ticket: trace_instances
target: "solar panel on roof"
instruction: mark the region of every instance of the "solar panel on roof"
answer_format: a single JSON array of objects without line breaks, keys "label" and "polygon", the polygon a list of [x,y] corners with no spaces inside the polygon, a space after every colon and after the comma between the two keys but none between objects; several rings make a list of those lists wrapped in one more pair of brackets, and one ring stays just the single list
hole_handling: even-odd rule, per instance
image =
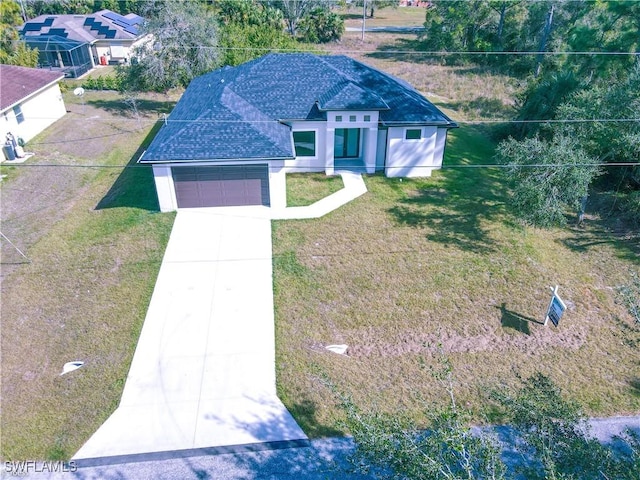
[{"label": "solar panel on roof", "polygon": [[57,35],[65,38],[68,37],[68,34],[64,28],[53,28],[49,30],[48,34],[51,35]]},{"label": "solar panel on roof", "polygon": [[37,23],[27,23],[23,28],[23,32],[36,32],[40,31],[43,27],[43,24]]},{"label": "solar panel on roof", "polygon": [[107,12],[100,14],[104,17],[111,20],[116,20],[120,18],[121,16],[114,12]]},{"label": "solar panel on roof", "polygon": [[106,34],[106,38],[115,38],[117,32],[114,30],[109,30]]},{"label": "solar panel on roof", "polygon": [[43,24],[44,26],[48,26],[47,27],[52,25],[55,19],[54,17],[49,17],[47,18],[46,18]]}]

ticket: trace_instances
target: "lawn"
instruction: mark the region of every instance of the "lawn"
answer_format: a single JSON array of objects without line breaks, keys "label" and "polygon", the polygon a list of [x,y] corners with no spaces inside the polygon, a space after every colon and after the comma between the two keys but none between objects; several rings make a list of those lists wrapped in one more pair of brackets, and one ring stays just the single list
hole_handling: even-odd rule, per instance
[{"label": "lawn", "polygon": [[[620,302],[617,288],[630,282],[630,272],[640,268],[638,241],[616,238],[594,211],[584,228],[541,230],[521,227],[509,213],[507,191],[501,169],[451,168],[438,171],[430,179],[388,179],[378,175],[365,178],[370,193],[319,220],[274,222],[274,262],[278,390],[281,398],[310,436],[336,435],[341,414],[327,380],[362,406],[389,412],[403,411],[421,423],[425,404],[447,402],[447,395],[431,375],[442,352],[452,360],[459,401],[473,409],[478,421],[497,420],[486,407],[487,391],[499,385],[516,387],[518,379],[539,371],[549,375],[591,415],[639,414],[640,398],[637,349],[640,344],[640,329]],[[450,133],[445,162],[449,167],[491,163],[494,145],[481,130],[468,126]],[[559,327],[541,325],[553,284],[570,307]],[[328,344],[349,344],[349,356],[340,356],[323,349]]]},{"label": "lawn", "polygon": [[[366,27],[376,27],[393,26],[412,27],[423,26],[426,15],[426,9],[419,7],[401,7],[395,8],[389,7],[375,10],[373,19],[369,17],[370,9],[368,6],[367,10]],[[361,28],[362,22],[362,7],[350,7],[340,10],[345,20],[345,26],[350,27]]]},{"label": "lawn", "polygon": [[324,174],[318,173],[295,173],[287,175],[286,181],[287,195],[287,206],[291,207],[298,206],[308,206],[330,195],[343,188],[343,183],[341,177],[337,176],[333,176],[329,177]]},{"label": "lawn", "polygon": [[[2,184],[3,232],[28,258],[20,257],[12,246],[2,241],[2,458],[7,459],[69,459],[117,407],[174,218],[173,214],[159,214],[151,170],[133,165],[141,152],[139,147],[148,141],[159,114],[176,99],[151,95],[146,97],[146,109],[135,117],[115,92],[87,92],[81,100],[67,93],[65,99],[69,113],[41,135],[27,144],[26,150],[36,154],[23,165],[13,167],[9,177]],[[82,369],[64,376],[59,375],[65,362],[81,360],[86,363]]]}]

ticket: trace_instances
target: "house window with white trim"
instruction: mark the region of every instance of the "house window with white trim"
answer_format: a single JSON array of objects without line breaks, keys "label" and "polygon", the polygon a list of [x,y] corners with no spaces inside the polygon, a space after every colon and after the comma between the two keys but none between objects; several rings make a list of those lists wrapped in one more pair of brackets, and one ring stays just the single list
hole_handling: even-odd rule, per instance
[{"label": "house window with white trim", "polygon": [[15,115],[17,123],[19,124],[25,121],[24,115],[21,109],[20,105],[17,105],[13,107],[13,111]]},{"label": "house window with white trim", "polygon": [[342,115],[337,115],[335,119],[336,119],[336,122],[342,122],[343,118]]},{"label": "house window with white trim", "polygon": [[420,140],[422,135],[422,129],[406,129],[405,134],[405,140]]},{"label": "house window with white trim", "polygon": [[364,115],[364,122],[370,122],[371,120],[371,116],[369,115]]},{"label": "house window with white trim", "polygon": [[299,157],[314,157],[316,154],[316,131],[296,131],[298,132],[293,132],[293,136],[296,156]]},{"label": "house window with white trim", "polygon": [[356,115],[352,115],[349,117],[349,121],[352,122],[356,122],[357,120],[357,119]]}]

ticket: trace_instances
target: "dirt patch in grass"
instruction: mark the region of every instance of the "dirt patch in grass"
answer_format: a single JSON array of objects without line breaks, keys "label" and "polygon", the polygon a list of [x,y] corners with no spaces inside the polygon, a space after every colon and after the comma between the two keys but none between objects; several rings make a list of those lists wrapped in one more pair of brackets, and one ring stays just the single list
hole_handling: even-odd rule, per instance
[{"label": "dirt patch in grass", "polygon": [[[64,96],[68,112],[65,116],[27,144],[24,150],[35,154],[26,163],[13,166],[0,163],[0,174],[10,168],[9,178],[1,184],[2,231],[13,245],[4,240],[1,244],[2,266],[1,280],[14,271],[16,267],[28,261],[30,248],[54,225],[68,214],[79,199],[83,198],[91,180],[100,172],[119,173],[123,165],[136,150],[135,140],[139,142],[155,123],[159,114],[155,107],[173,103],[177,99],[156,95],[147,95],[145,104],[148,108],[140,110],[140,118],[136,117],[116,92],[86,92],[82,100],[68,93]],[[119,105],[119,112],[114,107],[112,113],[100,107],[106,103]],[[18,250],[27,255],[26,260]]]},{"label": "dirt patch in grass", "polygon": [[[151,170],[134,166],[140,144],[150,140],[150,131],[156,123],[157,113],[151,109],[142,113],[142,121],[126,112],[108,111],[90,102],[119,102],[115,92],[87,92],[82,100],[66,94],[65,100],[70,112],[26,146],[36,154],[23,165],[14,167],[8,180],[2,183],[3,232],[28,255],[29,263],[17,264],[10,246],[2,242],[2,456],[6,459],[69,459],[117,406],[173,220],[173,215],[158,214]],[[86,366],[61,378],[62,364],[81,359]],[[114,185],[128,185],[128,188],[114,189]]]}]

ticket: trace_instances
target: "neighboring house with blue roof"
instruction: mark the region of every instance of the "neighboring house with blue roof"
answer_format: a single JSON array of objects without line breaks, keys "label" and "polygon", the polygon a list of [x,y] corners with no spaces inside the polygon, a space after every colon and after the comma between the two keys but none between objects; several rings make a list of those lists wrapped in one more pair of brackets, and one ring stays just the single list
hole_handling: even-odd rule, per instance
[{"label": "neighboring house with blue roof", "polygon": [[152,164],[161,211],[168,211],[188,207],[259,204],[282,207],[286,205],[286,172],[324,172],[328,175],[345,168],[371,173],[382,170],[388,177],[426,177],[442,165],[447,131],[457,125],[407,83],[345,56],[321,56],[309,54],[270,54],[236,67],[225,67],[194,79],[138,163]]},{"label": "neighboring house with blue roof", "polygon": [[[148,37],[141,32],[141,27],[145,19],[135,14],[122,15],[106,9],[88,15],[42,15],[26,22],[19,30],[21,37],[28,43],[38,37],[52,37],[65,39],[83,43],[89,44],[91,67],[99,64],[120,63],[129,63],[137,46],[144,44]],[[52,67],[59,68],[69,67],[65,63],[65,58],[58,56],[52,58]]]}]

